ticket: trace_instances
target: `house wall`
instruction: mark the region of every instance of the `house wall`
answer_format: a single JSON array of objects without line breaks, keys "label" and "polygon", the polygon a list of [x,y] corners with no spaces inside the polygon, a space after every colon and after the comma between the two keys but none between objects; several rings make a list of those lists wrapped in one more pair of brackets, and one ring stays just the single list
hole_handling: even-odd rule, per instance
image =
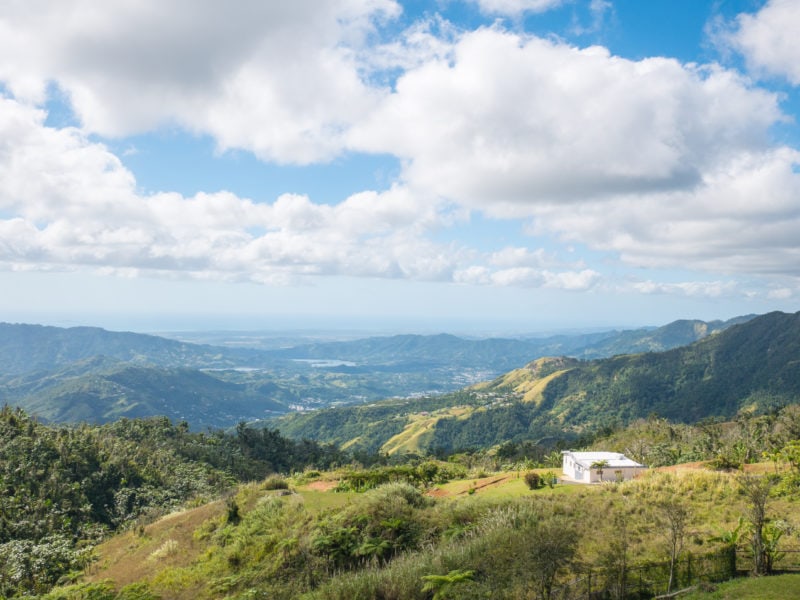
[{"label": "house wall", "polygon": [[562,471],[568,478],[580,481],[589,482],[590,473],[578,463],[573,460],[569,455],[564,455],[562,463]]},{"label": "house wall", "polygon": [[[607,482],[614,482],[618,480],[617,472],[619,471],[622,479],[626,481],[632,479],[639,473],[646,469],[643,467],[621,467],[623,468],[605,467],[603,471],[602,481]],[[601,481],[596,469],[589,469],[589,477],[583,480],[592,483]]]},{"label": "house wall", "polygon": [[[584,483],[595,483],[601,481],[596,469],[587,468],[572,459],[569,455],[565,454],[562,463],[562,470],[565,476],[576,481]],[[607,482],[613,482],[618,480],[617,470],[623,480],[629,480],[635,477],[639,473],[645,470],[647,467],[605,467],[603,471],[602,481]]]}]

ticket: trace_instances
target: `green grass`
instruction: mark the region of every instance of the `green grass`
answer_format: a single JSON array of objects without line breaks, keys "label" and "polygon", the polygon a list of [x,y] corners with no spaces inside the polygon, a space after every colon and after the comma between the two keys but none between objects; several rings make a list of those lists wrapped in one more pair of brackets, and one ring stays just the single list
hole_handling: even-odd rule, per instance
[{"label": "green grass", "polygon": [[[436,488],[446,493],[451,498],[466,496],[471,488],[476,488],[475,494],[488,499],[511,499],[532,496],[565,495],[576,495],[582,493],[594,491],[591,486],[558,484],[552,488],[545,486],[537,490],[530,490],[525,483],[523,476],[526,471],[508,471],[494,473],[484,478],[475,478],[451,481],[445,484],[436,485]],[[544,468],[535,470],[541,474],[549,472],[561,472],[557,470]],[[501,480],[496,483],[491,483],[491,480]]]},{"label": "green grass", "polygon": [[800,574],[786,574],[775,576],[739,579],[717,585],[715,591],[705,592],[699,591],[680,597],[684,600],[779,600],[800,598]]},{"label": "green grass", "polygon": [[301,491],[297,492],[303,499],[304,505],[307,510],[312,513],[317,513],[329,509],[343,507],[352,501],[358,494],[354,492],[338,492],[328,491],[324,492],[318,491]]}]

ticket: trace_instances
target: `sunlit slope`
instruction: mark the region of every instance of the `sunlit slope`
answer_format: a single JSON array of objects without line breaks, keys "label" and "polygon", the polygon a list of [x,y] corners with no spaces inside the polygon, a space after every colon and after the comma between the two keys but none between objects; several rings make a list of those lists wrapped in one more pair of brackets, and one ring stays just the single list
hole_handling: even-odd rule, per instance
[{"label": "sunlit slope", "polygon": [[579,361],[565,357],[557,357],[555,358],[541,358],[531,362],[523,368],[513,370],[493,381],[477,385],[474,389],[484,391],[501,391],[505,390],[519,397],[522,402],[533,402],[539,406],[544,399],[544,391],[550,382],[559,377],[571,369],[579,365]]},{"label": "sunlit slope", "polygon": [[[409,400],[396,400],[355,408],[343,408],[291,416],[278,422],[280,429],[289,435],[343,443],[359,438],[354,447],[392,450],[455,449],[487,447],[510,440],[535,440],[576,437],[594,431],[616,427],[654,414],[679,422],[694,422],[709,417],[731,418],[741,411],[758,411],[797,402],[800,397],[800,315],[774,312],[734,326],[693,344],[665,352],[624,355],[586,362],[568,358],[538,359],[495,380],[442,396]],[[469,414],[455,415],[435,412],[460,406],[470,407]]]}]

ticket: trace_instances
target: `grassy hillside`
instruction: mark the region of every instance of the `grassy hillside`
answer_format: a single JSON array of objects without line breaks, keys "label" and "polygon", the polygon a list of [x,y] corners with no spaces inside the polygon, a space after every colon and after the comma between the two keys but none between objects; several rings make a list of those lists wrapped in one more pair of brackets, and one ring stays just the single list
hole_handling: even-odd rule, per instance
[{"label": "grassy hillside", "polygon": [[[286,479],[289,491],[274,491],[268,481],[242,486],[229,500],[182,511],[111,539],[97,548],[98,562],[78,584],[51,593],[49,600],[88,597],[111,600],[123,589],[123,597],[207,600],[218,598],[324,599],[389,598],[400,600],[430,600],[436,591],[440,598],[519,598],[580,597],[588,592],[648,597],[668,591],[672,509],[684,515],[672,589],[726,579],[751,567],[745,554],[733,564],[729,532],[740,531],[739,518],[748,514],[748,499],[740,492],[742,475],[717,473],[695,468],[672,473],[653,471],[632,482],[592,486],[560,485],[530,491],[518,473],[505,472],[419,487],[396,482],[361,493],[332,491],[328,479],[338,477],[336,472]],[[780,544],[796,544],[797,500],[792,494],[771,498],[766,507],[771,518],[785,522],[787,534]],[[770,580],[759,577],[745,586],[756,589],[772,589]],[[746,549],[748,537],[742,533],[737,544]]]},{"label": "grassy hillside", "polygon": [[105,426],[52,427],[41,424],[23,412],[5,407],[0,408],[0,598],[45,592],[63,576],[90,563],[92,546],[110,532],[131,526],[136,519],[180,506],[188,501],[203,502],[214,498],[238,481],[260,479],[275,471],[289,472],[313,465],[326,468],[345,459],[338,450],[309,442],[291,442],[272,430],[257,431],[239,428],[234,436],[221,433],[192,433],[183,425],[172,425],[167,419],[123,420]]},{"label": "grassy hillside", "polygon": [[[762,497],[767,517],[761,534],[773,569],[781,569],[781,548],[798,545],[800,488],[800,408],[793,406],[762,416],[742,417],[731,423],[672,424],[663,419],[648,419],[599,442],[604,449],[630,448],[666,456],[670,465],[692,453],[701,463],[654,469],[636,481],[588,486],[555,484],[547,468],[535,470],[544,485],[529,490],[536,446],[506,442],[491,451],[450,455],[448,461],[401,455],[399,449],[418,445],[434,422],[473,418],[487,407],[442,406],[394,439],[397,454],[368,456],[371,468],[359,466],[352,455],[307,441],[293,442],[275,430],[238,427],[235,433],[194,433],[165,419],[124,419],[104,426],[49,427],[8,406],[0,410],[0,597],[44,597],[50,600],[154,600],[158,598],[386,598],[430,600],[434,590],[425,583],[453,587],[443,597],[546,597],[545,588],[569,598],[589,591],[614,593],[622,567],[630,572],[631,593],[653,594],[667,589],[670,517],[678,514],[684,525],[674,585],[726,578],[755,564],[745,551],[733,565],[732,544],[751,549],[754,498]],[[47,593],[58,580],[75,584]],[[736,456],[745,464],[733,469]],[[751,464],[765,456],[770,463]]]}]

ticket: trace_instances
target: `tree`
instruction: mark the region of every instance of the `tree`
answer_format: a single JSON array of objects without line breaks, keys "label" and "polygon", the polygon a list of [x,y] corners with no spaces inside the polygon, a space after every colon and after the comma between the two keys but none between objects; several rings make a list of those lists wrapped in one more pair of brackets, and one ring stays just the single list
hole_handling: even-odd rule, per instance
[{"label": "tree", "polygon": [[629,515],[622,511],[616,511],[612,517],[613,528],[606,551],[603,555],[602,562],[606,575],[606,585],[613,600],[621,600],[625,598],[625,592],[627,584],[627,569],[629,542],[628,523]]},{"label": "tree", "polygon": [[525,474],[524,479],[527,486],[532,490],[538,489],[543,486],[543,481],[540,475],[534,471],[530,471]]},{"label": "tree", "polygon": [[750,525],[750,543],[753,554],[753,574],[758,575],[768,574],[770,567],[770,559],[765,542],[765,526],[767,525],[766,506],[773,483],[769,478],[745,475],[738,479],[740,489],[745,496],[748,504],[745,510],[745,515]]},{"label": "tree", "polygon": [[541,600],[547,600],[551,598],[553,585],[559,572],[566,569],[572,564],[577,551],[578,537],[576,529],[568,520],[561,517],[552,517],[535,523],[528,538],[530,545],[528,555],[530,567],[530,575],[535,585],[537,597]]},{"label": "tree", "polygon": [[602,459],[604,460],[599,460],[592,463],[591,468],[596,470],[596,472],[599,477],[601,482],[603,481],[603,476],[604,470],[609,464],[608,460]]},{"label": "tree", "polygon": [[669,498],[662,500],[656,505],[657,517],[664,529],[664,535],[670,559],[669,568],[669,576],[667,594],[671,593],[675,577],[675,569],[678,557],[682,551],[690,515],[685,503],[676,495],[672,494]]}]

